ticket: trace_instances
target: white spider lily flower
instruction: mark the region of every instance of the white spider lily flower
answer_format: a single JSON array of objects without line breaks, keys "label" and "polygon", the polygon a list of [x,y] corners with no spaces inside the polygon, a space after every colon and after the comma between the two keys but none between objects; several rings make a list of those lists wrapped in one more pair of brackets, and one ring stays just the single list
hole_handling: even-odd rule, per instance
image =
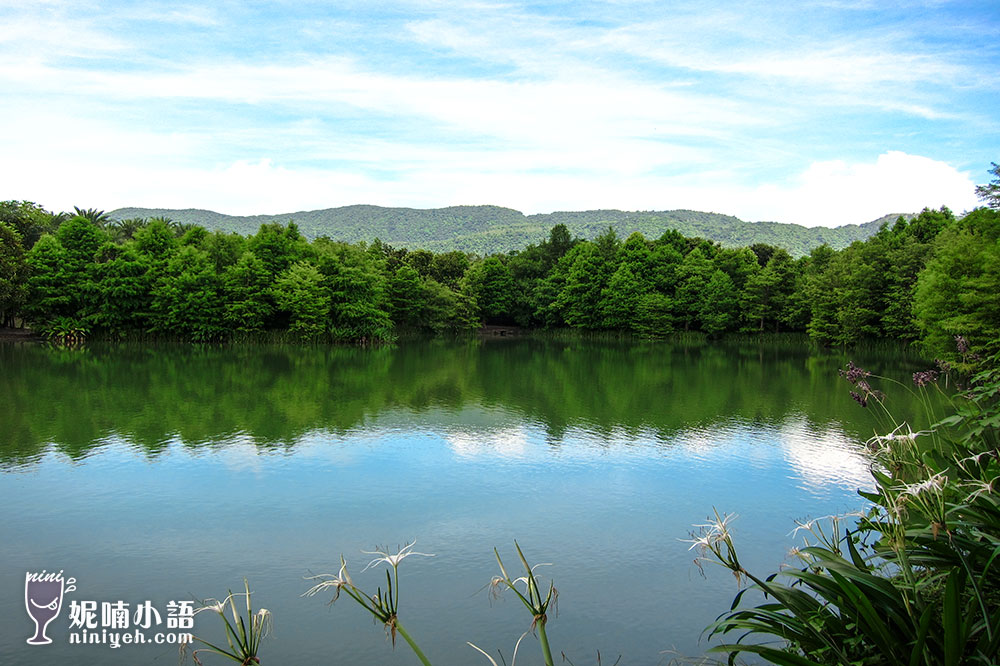
[{"label": "white spider lily flower", "polygon": [[967,462],[971,462],[980,463],[983,457],[991,457],[994,453],[991,451],[985,451],[962,459],[958,461],[960,465]]},{"label": "white spider lily flower", "polygon": [[693,544],[689,550],[699,546],[706,548],[710,548],[720,541],[724,541],[730,537],[729,528],[729,523],[733,520],[738,517],[737,514],[728,513],[721,517],[716,514],[716,520],[709,523],[692,525],[700,530],[700,534],[696,535],[692,534],[695,538],[681,541],[690,542]]},{"label": "white spider lily flower", "polygon": [[972,501],[984,494],[990,494],[994,492],[993,483],[998,479],[994,479],[989,481],[971,481],[964,485],[974,488],[973,492],[966,497],[964,501]]},{"label": "white spider lily flower", "polygon": [[[527,586],[528,584],[528,576],[523,576],[513,580],[511,584],[513,585],[522,582]],[[533,576],[535,571],[538,567],[547,566],[553,566],[553,563],[538,563],[531,567],[530,571]]]},{"label": "white spider lily flower", "polygon": [[377,549],[374,551],[361,551],[362,553],[370,555],[377,555],[381,556],[372,560],[362,571],[362,573],[372,567],[384,562],[388,564],[395,569],[403,559],[412,555],[416,555],[428,557],[433,557],[433,554],[420,553],[412,550],[415,545],[416,541],[414,540],[400,549],[396,554],[391,555],[386,551]]},{"label": "white spider lily flower", "polygon": [[221,601],[213,598],[204,600],[201,607],[193,611],[194,615],[204,611],[211,611],[222,615],[232,595]]},{"label": "white spider lily flower", "polygon": [[940,489],[945,485],[946,477],[942,471],[919,483],[904,485],[902,488],[902,495],[907,495],[915,497],[921,494],[934,490]]},{"label": "white spider lily flower", "polygon": [[261,638],[273,633],[273,617],[271,612],[265,608],[260,608],[255,615],[255,621]]},{"label": "white spider lily flower", "polygon": [[341,559],[342,565],[338,574],[335,576],[331,574],[320,574],[313,576],[306,577],[307,580],[317,580],[321,581],[305,592],[302,596],[313,596],[321,591],[333,588],[335,592],[333,599],[331,603],[339,597],[340,589],[346,586],[354,586],[353,582],[346,568],[346,560],[342,557]]}]

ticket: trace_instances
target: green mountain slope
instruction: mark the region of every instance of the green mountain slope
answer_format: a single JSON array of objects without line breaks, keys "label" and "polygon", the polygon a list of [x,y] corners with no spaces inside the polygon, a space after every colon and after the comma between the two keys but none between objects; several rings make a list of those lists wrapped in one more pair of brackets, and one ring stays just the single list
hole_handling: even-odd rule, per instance
[{"label": "green mountain slope", "polygon": [[796,257],[805,254],[812,248],[825,243],[836,249],[845,247],[855,240],[863,240],[874,234],[882,222],[895,220],[895,214],[864,224],[828,228],[769,222],[746,222],[733,216],[686,210],[635,212],[615,210],[601,210],[525,215],[516,210],[493,206],[459,206],[435,209],[390,208],[367,205],[353,206],[273,215],[231,216],[205,210],[181,209],[120,208],[108,214],[113,219],[162,216],[179,223],[196,224],[212,229],[253,235],[262,223],[294,221],[307,237],[325,236],[349,242],[380,240],[394,246],[444,251],[455,249],[483,254],[515,250],[543,240],[553,226],[564,223],[574,236],[592,239],[610,227],[623,238],[637,230],[652,240],[671,228],[687,236],[697,236],[721,242],[724,246],[744,246],[760,242],[785,248]]}]

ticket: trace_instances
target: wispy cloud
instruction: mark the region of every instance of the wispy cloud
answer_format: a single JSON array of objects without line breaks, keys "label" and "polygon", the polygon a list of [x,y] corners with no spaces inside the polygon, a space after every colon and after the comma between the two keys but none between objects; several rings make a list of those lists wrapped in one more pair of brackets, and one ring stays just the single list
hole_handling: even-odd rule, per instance
[{"label": "wispy cloud", "polygon": [[[434,206],[456,203],[496,203],[534,212],[595,207],[711,209],[750,218],[812,223],[862,222],[885,213],[946,204],[958,209],[973,205],[971,169],[985,170],[1000,139],[1000,49],[990,37],[1000,26],[982,7],[925,4],[806,3],[791,10],[764,3],[705,10],[702,3],[590,2],[553,6],[518,3],[405,1],[380,5],[301,3],[167,5],[57,2],[23,4],[0,1],[0,20],[14,28],[0,33],[0,124],[0,198],[33,198],[50,207],[140,205],[202,206],[232,212],[277,211],[353,203]],[[816,204],[831,186],[841,194]]]}]

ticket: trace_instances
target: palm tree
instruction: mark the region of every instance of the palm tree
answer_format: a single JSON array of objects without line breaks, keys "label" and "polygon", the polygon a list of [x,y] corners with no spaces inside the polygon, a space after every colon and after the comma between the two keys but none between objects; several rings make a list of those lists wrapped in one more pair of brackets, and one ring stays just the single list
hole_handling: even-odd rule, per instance
[{"label": "palm tree", "polygon": [[74,210],[78,216],[86,218],[99,227],[104,227],[106,223],[110,221],[110,217],[105,212],[90,208],[91,209],[81,209],[78,207],[74,206]]},{"label": "palm tree", "polygon": [[145,218],[129,218],[110,222],[109,226],[112,230],[112,234],[115,241],[120,243],[133,238],[135,233],[140,229],[145,226],[146,222]]}]

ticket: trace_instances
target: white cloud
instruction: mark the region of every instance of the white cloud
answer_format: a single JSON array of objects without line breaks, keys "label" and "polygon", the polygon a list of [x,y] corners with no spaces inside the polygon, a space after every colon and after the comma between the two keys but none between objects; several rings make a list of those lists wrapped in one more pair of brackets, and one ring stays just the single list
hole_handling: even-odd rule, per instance
[{"label": "white cloud", "polygon": [[[206,208],[229,214],[272,214],[364,203],[422,208],[487,203],[511,207],[527,213],[608,208],[632,210],[660,210],[687,208],[732,214],[749,221],[763,220],[827,226],[863,223],[890,213],[912,212],[947,205],[958,213],[977,206],[971,177],[942,162],[898,152],[886,153],[867,163],[817,162],[787,184],[776,186],[725,185],[733,174],[722,173],[702,174],[697,179],[629,174],[628,170],[579,173],[534,173],[524,169],[517,155],[499,155],[485,168],[475,168],[476,154],[442,152],[425,155],[414,147],[402,157],[413,161],[390,181],[352,169],[293,168],[265,158],[197,168],[158,165],[155,157],[150,163],[116,162],[79,152],[74,158],[54,161],[42,157],[0,162],[0,199],[31,199],[52,209],[66,210],[76,206],[110,209],[127,206]],[[381,148],[387,156],[394,150],[390,143]]]},{"label": "white cloud", "polygon": [[[397,27],[374,47],[364,34],[375,26],[366,15],[351,16],[360,49],[270,43],[248,56],[201,39],[201,29],[221,21],[252,31],[256,11],[228,12],[210,3],[154,12],[147,7],[110,9],[60,2],[7,12],[8,30],[0,33],[0,181],[0,198],[30,198],[51,208],[142,206],[203,207],[230,213],[268,213],[360,203],[428,207],[489,202],[531,212],[601,208],[648,209],[692,208],[808,225],[859,223],[890,213],[947,205],[958,211],[976,206],[971,178],[941,159],[983,159],[964,138],[972,116],[988,138],[993,107],[957,102],[956,88],[995,91],[997,82],[960,43],[946,53],[909,36],[906,26],[864,28],[847,41],[776,9],[758,15],[742,8],[705,12],[698,4],[664,11],[653,3],[629,8],[602,6],[587,22],[571,12],[541,16],[515,4],[414,0],[375,22]],[[349,26],[339,16],[297,12],[290,29],[277,12],[273,28],[301,36],[308,27]],[[836,121],[846,115],[871,132],[861,144],[838,134]],[[868,147],[909,135],[908,151],[876,154]],[[163,52],[172,34],[204,48]],[[842,157],[802,168],[812,154]],[[412,67],[385,64],[397,53]],[[157,39],[147,40],[154,19]]]},{"label": "white cloud", "polygon": [[974,182],[970,176],[943,162],[897,151],[890,151],[878,156],[873,162],[846,163],[842,160],[815,162],[803,173],[786,185],[767,185],[742,193],[742,202],[732,202],[737,213],[747,219],[794,222],[808,226],[832,226],[869,221],[890,213],[918,212],[926,207],[935,208],[944,205],[960,213],[978,206],[974,191]]}]

